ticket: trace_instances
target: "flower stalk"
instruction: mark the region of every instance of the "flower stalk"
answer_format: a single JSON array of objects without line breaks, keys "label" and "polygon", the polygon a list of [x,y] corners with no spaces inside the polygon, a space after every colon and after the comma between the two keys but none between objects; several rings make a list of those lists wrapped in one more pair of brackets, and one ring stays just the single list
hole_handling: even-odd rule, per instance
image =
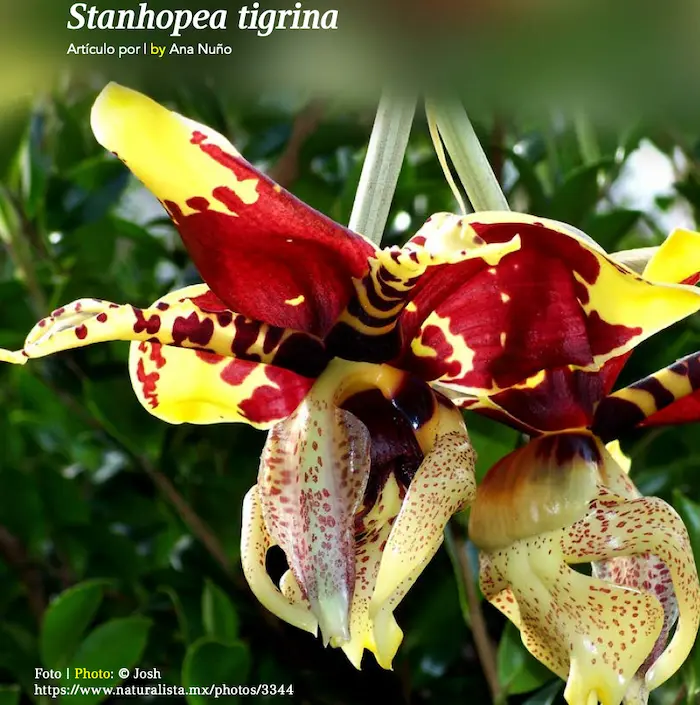
[{"label": "flower stalk", "polygon": [[381,96],[349,222],[349,228],[366,236],[376,244],[380,244],[388,217],[407,146],[416,106],[416,99],[386,92]]},{"label": "flower stalk", "polygon": [[429,122],[434,122],[474,210],[508,211],[509,206],[484,150],[462,105],[457,100],[426,100],[426,109]]}]

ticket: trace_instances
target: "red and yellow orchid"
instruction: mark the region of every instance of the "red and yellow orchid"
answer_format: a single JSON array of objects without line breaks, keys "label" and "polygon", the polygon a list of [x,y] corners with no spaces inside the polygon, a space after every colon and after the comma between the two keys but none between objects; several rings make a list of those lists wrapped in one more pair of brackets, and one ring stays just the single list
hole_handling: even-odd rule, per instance
[{"label": "red and yellow orchid", "polygon": [[[34,326],[21,351],[0,353],[5,361],[22,364],[31,358],[107,340],[131,340],[130,371],[133,388],[145,409],[170,423],[244,422],[269,431],[257,482],[245,498],[242,555],[245,575],[261,603],[288,622],[314,633],[320,627],[325,641],[342,648],[357,667],[366,648],[388,669],[403,636],[392,612],[441,544],[446,521],[475,498],[474,456],[458,405],[481,405],[500,410],[501,395],[522,390],[550,370],[569,369],[592,379],[647,337],[700,308],[700,295],[694,288],[639,276],[617,263],[577,230],[553,221],[514,213],[437,214],[404,247],[381,249],[300,202],[247,163],[221,135],[176,114],[134,91],[110,84],[97,99],[91,116],[96,139],[121,159],[163,203],[206,283],[171,292],[146,309],[86,298],[58,309]],[[265,571],[266,552],[275,544],[283,549],[290,567],[277,586]]]},{"label": "red and yellow orchid", "polygon": [[[456,402],[501,420],[536,437],[494,465],[480,485],[470,515],[470,537],[481,550],[480,579],[484,595],[520,628],[524,644],[541,661],[567,681],[566,698],[571,705],[644,705],[650,692],[670,677],[684,661],[694,644],[700,618],[700,586],[686,529],[677,513],[660,499],[642,497],[628,476],[631,463],[622,455],[617,438],[636,427],[700,420],[700,355],[694,354],[628,387],[611,392],[615,380],[630,353],[606,359],[597,370],[569,366],[545,369],[507,390],[476,399],[456,398]],[[700,270],[700,233],[675,230],[649,262],[642,276],[649,281],[687,286],[698,282]],[[568,566],[591,562],[591,578]]]}]

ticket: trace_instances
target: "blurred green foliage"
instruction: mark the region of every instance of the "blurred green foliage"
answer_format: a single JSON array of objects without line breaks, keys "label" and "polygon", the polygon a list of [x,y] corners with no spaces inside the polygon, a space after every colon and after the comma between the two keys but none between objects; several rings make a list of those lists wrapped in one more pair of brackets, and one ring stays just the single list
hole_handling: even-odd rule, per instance
[{"label": "blurred green foliage", "polygon": [[[145,413],[132,394],[126,371],[127,344],[112,343],[69,352],[24,367],[0,366],[0,641],[0,705],[32,700],[45,705],[47,696],[34,696],[35,668],[157,668],[166,684],[269,683],[294,685],[288,703],[489,703],[489,690],[472,641],[466,589],[475,585],[476,553],[465,537],[463,516],[456,520],[447,551],[440,551],[397,611],[405,636],[393,672],[383,672],[369,656],[358,673],[341,654],[266,613],[246,587],[238,557],[242,497],[255,480],[264,434],[240,425],[170,427]],[[101,80],[92,85],[70,80],[0,126],[0,346],[17,348],[35,321],[60,303],[91,296],[145,306],[171,289],[197,281],[197,275],[159,204],[90,134],[88,115]],[[692,223],[700,212],[700,140],[674,125],[629,124],[625,130],[587,123],[580,115],[476,115],[477,127],[513,208],[564,220],[585,230],[610,251],[660,243],[672,218]],[[372,109],[350,111],[330,101],[302,144],[289,143],[294,121],[305,103],[300,97],[246,102],[204,87],[171,89],[157,84],[145,87],[154,97],[230,136],[249,159],[273,172],[284,162],[286,185],[303,200],[343,223],[348,219],[372,118]],[[700,550],[700,435],[693,426],[641,433],[623,444],[634,460],[633,475],[641,490],[672,501],[687,523],[697,555]],[[423,123],[416,123],[384,242],[401,243],[433,212],[455,208]],[[560,704],[563,685],[526,653],[516,633],[491,606],[483,605],[487,626],[497,649],[497,676],[509,703]],[[625,370],[623,382],[643,376],[700,347],[698,319],[681,323],[638,348]],[[471,415],[467,421],[479,455],[479,476],[520,441],[515,432]],[[652,695],[652,703],[694,703],[700,688],[700,649],[696,649],[681,673]],[[644,204],[628,196],[647,189],[661,163],[672,175]],[[67,696],[60,703],[90,705],[100,698]],[[189,705],[204,705],[208,698],[192,697]],[[250,702],[271,702],[274,697],[257,697]]]}]

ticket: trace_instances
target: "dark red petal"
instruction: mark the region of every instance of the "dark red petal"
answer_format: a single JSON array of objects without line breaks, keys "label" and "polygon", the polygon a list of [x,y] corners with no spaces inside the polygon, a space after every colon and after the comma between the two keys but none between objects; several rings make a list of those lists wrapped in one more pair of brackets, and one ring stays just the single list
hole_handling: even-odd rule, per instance
[{"label": "dark red petal", "polygon": [[120,158],[166,207],[204,280],[229,309],[261,322],[323,336],[346,305],[353,291],[351,277],[362,277],[367,271],[367,259],[376,250],[369,242],[307,206],[251,166],[222,135],[173,113],[142,94],[112,83],[103,90],[92,108],[91,123],[98,141]]}]

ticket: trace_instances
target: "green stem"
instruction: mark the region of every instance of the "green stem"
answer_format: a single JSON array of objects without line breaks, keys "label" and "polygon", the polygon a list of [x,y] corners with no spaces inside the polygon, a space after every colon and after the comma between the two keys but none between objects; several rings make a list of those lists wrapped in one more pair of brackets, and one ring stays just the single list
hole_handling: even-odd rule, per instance
[{"label": "green stem", "polygon": [[385,93],[380,100],[349,223],[351,229],[364,235],[379,246],[385,228],[405,153],[415,112],[416,99]]},{"label": "green stem", "polygon": [[4,243],[15,268],[17,278],[24,283],[29,295],[33,311],[38,318],[46,314],[46,300],[37,275],[29,243],[24,231],[20,215],[5,190],[0,189],[0,242]]},{"label": "green stem", "polygon": [[462,603],[462,612],[466,623],[471,630],[476,650],[494,705],[501,705],[506,702],[505,694],[502,689],[498,677],[496,648],[490,638],[481,608],[481,603],[473,576],[474,570],[472,566],[466,539],[461,534],[456,522],[452,521],[446,526],[445,535],[449,554],[452,561],[461,601],[466,598],[467,605]]},{"label": "green stem", "polygon": [[509,206],[484,150],[464,109],[460,102],[455,100],[426,100],[426,110],[429,120],[434,120],[447,151],[474,210],[509,210]]}]

